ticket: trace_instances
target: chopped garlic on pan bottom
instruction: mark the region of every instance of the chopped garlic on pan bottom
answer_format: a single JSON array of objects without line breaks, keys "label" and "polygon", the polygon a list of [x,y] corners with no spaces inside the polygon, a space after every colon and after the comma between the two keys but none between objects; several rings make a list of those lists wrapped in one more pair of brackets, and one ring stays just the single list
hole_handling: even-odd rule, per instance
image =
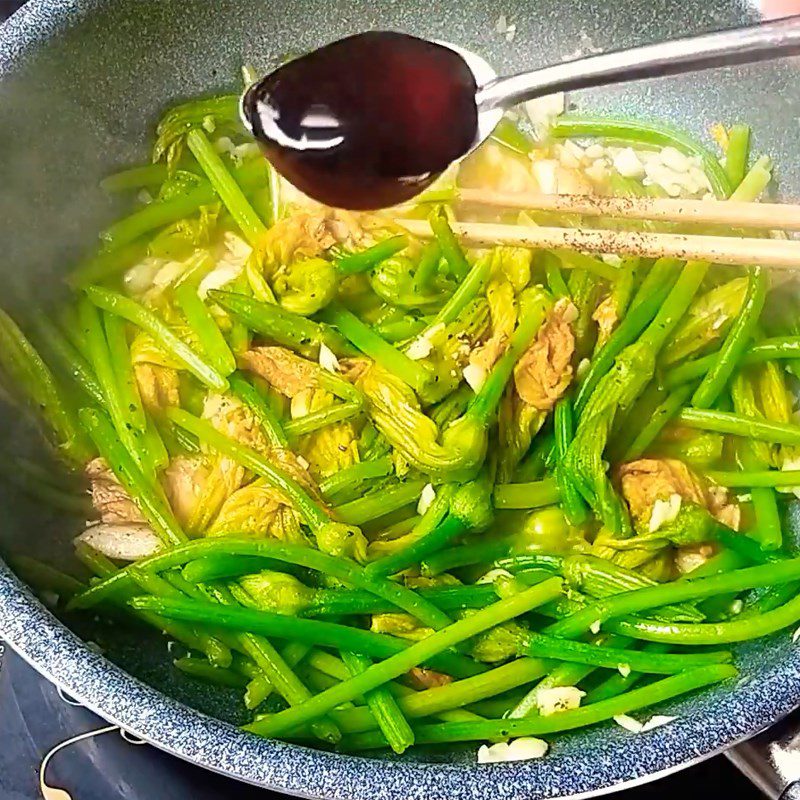
[{"label": "chopped garlic on pan bottom", "polygon": [[646,722],[642,723],[627,715],[618,715],[613,717],[615,722],[629,732],[638,734],[647,732],[667,724],[675,720],[675,716],[655,715]]},{"label": "chopped garlic on pan bottom", "polygon": [[477,762],[483,764],[525,760],[541,758],[547,753],[549,745],[543,740],[531,737],[522,737],[508,742],[501,742],[491,745],[483,745],[478,749]]}]

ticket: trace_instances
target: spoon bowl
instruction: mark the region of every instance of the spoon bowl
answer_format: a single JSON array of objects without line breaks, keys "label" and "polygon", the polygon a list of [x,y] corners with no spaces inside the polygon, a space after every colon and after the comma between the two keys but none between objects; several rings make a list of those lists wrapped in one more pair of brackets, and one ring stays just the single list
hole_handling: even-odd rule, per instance
[{"label": "spoon bowl", "polygon": [[[479,95],[483,88],[491,85],[498,77],[496,72],[483,57],[463,47],[444,41],[436,40],[436,43],[452,50],[459,54],[468,66],[474,77]],[[478,107],[478,121],[475,138],[471,147],[461,158],[466,156],[473,151],[489,137],[499,123],[504,113],[504,107],[499,105],[482,110]]]},{"label": "spoon bowl", "polygon": [[505,110],[522,102],[554,93],[800,54],[800,15],[767,23],[687,37],[592,56],[499,78],[486,60],[472,52],[447,42],[432,42],[399,33],[374,31],[340,40],[280,67],[247,90],[241,102],[242,119],[279,172],[305,193],[329,205],[358,209],[372,209],[399,204],[424,190],[451,164],[478,147],[494,130]]}]

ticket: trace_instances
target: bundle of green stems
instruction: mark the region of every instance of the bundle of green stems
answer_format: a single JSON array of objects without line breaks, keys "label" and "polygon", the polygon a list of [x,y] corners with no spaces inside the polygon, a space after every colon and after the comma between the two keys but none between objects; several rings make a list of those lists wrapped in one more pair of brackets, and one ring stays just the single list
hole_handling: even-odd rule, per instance
[{"label": "bundle of green stems", "polygon": [[[101,233],[101,247],[68,275],[74,299],[60,308],[23,308],[16,321],[0,313],[0,376],[4,400],[22,409],[45,442],[39,460],[7,454],[2,478],[61,515],[93,516],[91,528],[76,539],[74,569],[19,556],[11,564],[33,587],[57,595],[60,611],[125,614],[179,643],[174,666],[193,679],[242,691],[252,733],[355,751],[557,734],[658,705],[736,676],[734,644],[784,630],[800,621],[800,562],[784,524],[783,510],[800,484],[800,428],[793,417],[792,386],[800,359],[799,305],[776,293],[758,263],[742,271],[674,259],[599,258],[578,252],[464,247],[450,223],[470,215],[450,183],[391,213],[348,214],[299,202],[238,127],[236,97],[224,96],[179,105],[160,121],[152,165],[131,167],[104,180],[104,190],[148,199]],[[717,198],[756,201],[769,178],[769,160],[751,159],[746,125],[728,130],[724,166],[710,149],[670,128],[616,119],[572,116],[555,120],[549,142],[537,143],[508,119],[460,168],[457,181],[494,187],[505,170],[529,169],[534,149],[556,160],[565,140],[651,152],[669,148],[704,169],[708,188]],[[596,192],[659,196],[658,187],[613,174]],[[397,223],[400,214],[427,218],[433,237],[418,242]],[[580,703],[549,705],[545,698],[577,686]],[[552,215],[529,213],[519,224],[553,224]],[[84,471],[91,485],[94,511],[88,511]]]}]

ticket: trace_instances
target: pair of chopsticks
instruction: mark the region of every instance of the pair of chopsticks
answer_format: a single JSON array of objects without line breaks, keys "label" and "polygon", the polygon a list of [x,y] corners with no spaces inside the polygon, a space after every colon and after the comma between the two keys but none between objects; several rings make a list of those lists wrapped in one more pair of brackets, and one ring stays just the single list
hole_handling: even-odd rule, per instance
[{"label": "pair of chopsticks", "polygon": [[[595,229],[457,222],[452,225],[454,234],[471,245],[508,245],[539,249],[559,248],[597,253],[608,253],[654,257],[671,257],[683,260],[699,260],[732,265],[755,265],[784,269],[800,269],[800,241],[779,239]],[[589,195],[507,194],[461,189],[458,198],[461,202],[496,208],[550,211],[594,217],[604,216],[613,218],[725,225],[735,228],[751,228],[775,230],[800,230],[800,206],[791,204],[757,203],[727,201],[593,196]],[[422,220],[396,220],[409,232],[423,239],[433,235],[427,222]]]}]

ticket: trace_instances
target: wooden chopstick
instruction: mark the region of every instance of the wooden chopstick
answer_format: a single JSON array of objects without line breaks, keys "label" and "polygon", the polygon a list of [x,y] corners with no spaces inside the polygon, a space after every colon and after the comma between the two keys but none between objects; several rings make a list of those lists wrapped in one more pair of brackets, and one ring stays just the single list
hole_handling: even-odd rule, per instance
[{"label": "wooden chopstick", "polygon": [[691,223],[722,224],[730,226],[789,230],[800,230],[800,205],[794,204],[660,198],[614,197],[590,195],[568,195],[529,193],[503,193],[472,189],[459,189],[458,199],[467,203],[502,208],[535,210],[582,214],[586,216],[604,216],[634,219]]},{"label": "wooden chopstick", "polygon": [[[698,260],[731,265],[756,265],[786,269],[800,269],[800,241],[777,239],[733,237],[593,229],[524,226],[487,223],[473,223],[455,222],[451,227],[458,238],[470,244],[479,246],[508,245],[537,249],[561,248],[580,251],[658,257],[666,256],[684,260]],[[427,221],[399,219],[395,221],[412,234],[421,238],[431,238],[433,234]]]}]

